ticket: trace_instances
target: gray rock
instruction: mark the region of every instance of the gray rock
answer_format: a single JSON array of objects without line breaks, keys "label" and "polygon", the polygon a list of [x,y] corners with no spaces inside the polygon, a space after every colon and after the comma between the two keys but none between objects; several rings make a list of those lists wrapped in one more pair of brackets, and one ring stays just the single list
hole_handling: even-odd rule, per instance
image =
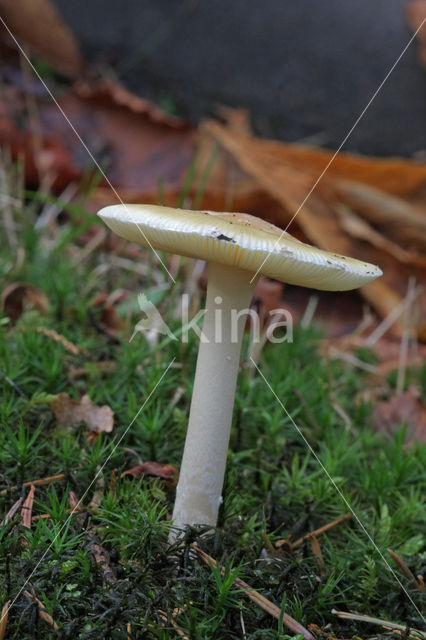
[{"label": "gray rock", "polygon": [[[338,147],[412,36],[404,20],[404,0],[263,0],[72,0],[55,0],[56,5],[78,37],[88,60],[111,65],[130,89],[161,104],[176,105],[179,112],[195,121],[213,114],[217,104],[248,107],[258,134],[290,141],[308,139],[319,145],[334,148]],[[410,155],[426,148],[426,73],[419,67],[413,42],[348,140],[344,148],[377,155]]]}]

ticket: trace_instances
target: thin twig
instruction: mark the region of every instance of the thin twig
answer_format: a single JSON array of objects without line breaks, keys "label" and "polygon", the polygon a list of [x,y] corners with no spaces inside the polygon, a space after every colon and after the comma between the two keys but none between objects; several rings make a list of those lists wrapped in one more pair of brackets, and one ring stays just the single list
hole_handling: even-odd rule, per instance
[{"label": "thin twig", "polygon": [[346,521],[351,518],[351,514],[348,513],[332,522],[325,525],[313,531],[298,539],[293,543],[286,539],[279,540],[274,544],[278,548],[285,545],[290,545],[291,549],[294,549],[302,545],[305,540],[309,539],[312,535],[317,536]]},{"label": "thin twig", "polygon": [[79,347],[65,338],[65,337],[58,333],[54,330],[41,326],[36,329],[38,333],[40,333],[60,344],[69,352],[74,355],[79,355],[77,354],[83,353],[88,354],[87,350]]},{"label": "thin twig", "polygon": [[158,610],[158,613],[161,619],[168,624],[171,624],[175,630],[178,636],[185,639],[185,640],[189,640],[189,638],[179,627],[173,618],[168,616],[167,613],[161,610]]},{"label": "thin twig", "polygon": [[25,394],[15,382],[8,376],[4,373],[5,372],[0,371],[0,377],[2,377],[21,397],[28,398]]},{"label": "thin twig", "polygon": [[6,628],[8,620],[8,614],[9,610],[10,600],[8,600],[4,605],[1,612],[0,627],[0,640],[3,640],[5,636]]},{"label": "thin twig", "polygon": [[13,517],[16,514],[20,507],[23,501],[23,497],[20,497],[14,504],[8,512],[5,517],[0,523],[0,527],[6,525]]},{"label": "thin twig", "polygon": [[41,618],[51,626],[52,626],[54,630],[60,629],[52,617],[47,611],[44,604],[34,595],[25,589],[24,594],[34,602],[36,603],[39,609],[39,614]]},{"label": "thin twig", "polygon": [[26,482],[21,485],[15,485],[6,489],[0,490],[0,496],[6,495],[8,491],[15,491],[20,489],[23,487],[30,487],[31,485],[38,486],[42,486],[47,485],[51,483],[59,481],[66,480],[67,476],[66,474],[59,474],[57,475],[51,476]]},{"label": "thin twig", "polygon": [[[282,619],[283,624],[289,629],[295,633],[303,634],[305,639],[306,640],[314,640],[314,638],[310,632],[298,622],[286,613],[282,614],[280,608],[262,595],[253,589],[246,583],[237,576],[234,581],[234,584],[242,590],[246,596],[277,620]],[[218,566],[216,561],[210,556],[195,545],[191,545],[191,546],[201,558],[206,565],[216,567]],[[225,569],[221,568],[221,572],[223,573]]]},{"label": "thin twig", "polygon": [[389,548],[388,547],[387,551],[392,558],[399,567],[404,575],[407,577],[410,582],[412,587],[423,593],[425,592],[425,587],[424,583],[416,579],[416,578],[409,568],[405,563],[400,557],[399,555]]},{"label": "thin twig", "polygon": [[412,629],[407,624],[406,626],[377,618],[356,613],[340,611],[332,609],[331,613],[336,615],[342,619],[353,620],[378,625],[388,629],[399,631],[404,633],[408,631],[408,636],[416,639],[417,640],[426,640],[426,633],[416,629]]}]

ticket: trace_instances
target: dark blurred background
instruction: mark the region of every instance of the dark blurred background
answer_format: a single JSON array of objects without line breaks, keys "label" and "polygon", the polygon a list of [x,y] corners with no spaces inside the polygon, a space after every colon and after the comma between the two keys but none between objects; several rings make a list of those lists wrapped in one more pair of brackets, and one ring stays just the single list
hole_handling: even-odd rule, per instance
[{"label": "dark blurred background", "polygon": [[[86,59],[101,69],[112,68],[130,89],[194,121],[214,113],[218,104],[246,107],[250,110],[255,130],[261,135],[291,141],[301,140],[320,146],[337,148],[412,36],[404,15],[406,0],[302,0],[266,0],[262,2],[251,0],[109,0],[55,0],[55,4],[78,38]],[[426,73],[419,66],[414,41],[405,54],[344,148],[374,155],[412,155],[426,148]]]}]

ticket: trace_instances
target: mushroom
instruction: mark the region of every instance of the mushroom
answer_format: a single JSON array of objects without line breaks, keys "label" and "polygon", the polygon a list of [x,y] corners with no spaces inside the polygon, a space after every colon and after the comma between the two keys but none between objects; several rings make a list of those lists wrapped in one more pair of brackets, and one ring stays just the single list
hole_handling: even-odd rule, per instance
[{"label": "mushroom", "polygon": [[142,245],[164,251],[208,261],[208,280],[205,310],[200,341],[187,433],[173,514],[173,525],[178,529],[195,524],[215,526],[220,505],[229,440],[242,339],[246,317],[255,285],[260,273],[283,282],[324,290],[347,290],[364,285],[381,275],[381,270],[376,266],[350,258],[321,250],[301,242],[275,226],[249,214],[186,210],[150,205],[116,205],[103,208],[98,215],[119,236]]}]

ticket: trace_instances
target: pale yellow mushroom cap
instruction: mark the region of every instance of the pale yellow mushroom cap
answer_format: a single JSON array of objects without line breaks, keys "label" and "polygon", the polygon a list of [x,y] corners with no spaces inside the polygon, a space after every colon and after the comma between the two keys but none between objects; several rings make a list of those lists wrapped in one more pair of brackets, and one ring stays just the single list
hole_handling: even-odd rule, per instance
[{"label": "pale yellow mushroom cap", "polygon": [[299,241],[277,227],[249,214],[186,210],[153,205],[107,205],[98,214],[111,230],[127,240],[156,249],[189,257],[235,266],[253,273],[257,272],[283,282],[323,290],[347,290],[359,287],[382,275],[381,268],[368,263],[322,250]]}]

